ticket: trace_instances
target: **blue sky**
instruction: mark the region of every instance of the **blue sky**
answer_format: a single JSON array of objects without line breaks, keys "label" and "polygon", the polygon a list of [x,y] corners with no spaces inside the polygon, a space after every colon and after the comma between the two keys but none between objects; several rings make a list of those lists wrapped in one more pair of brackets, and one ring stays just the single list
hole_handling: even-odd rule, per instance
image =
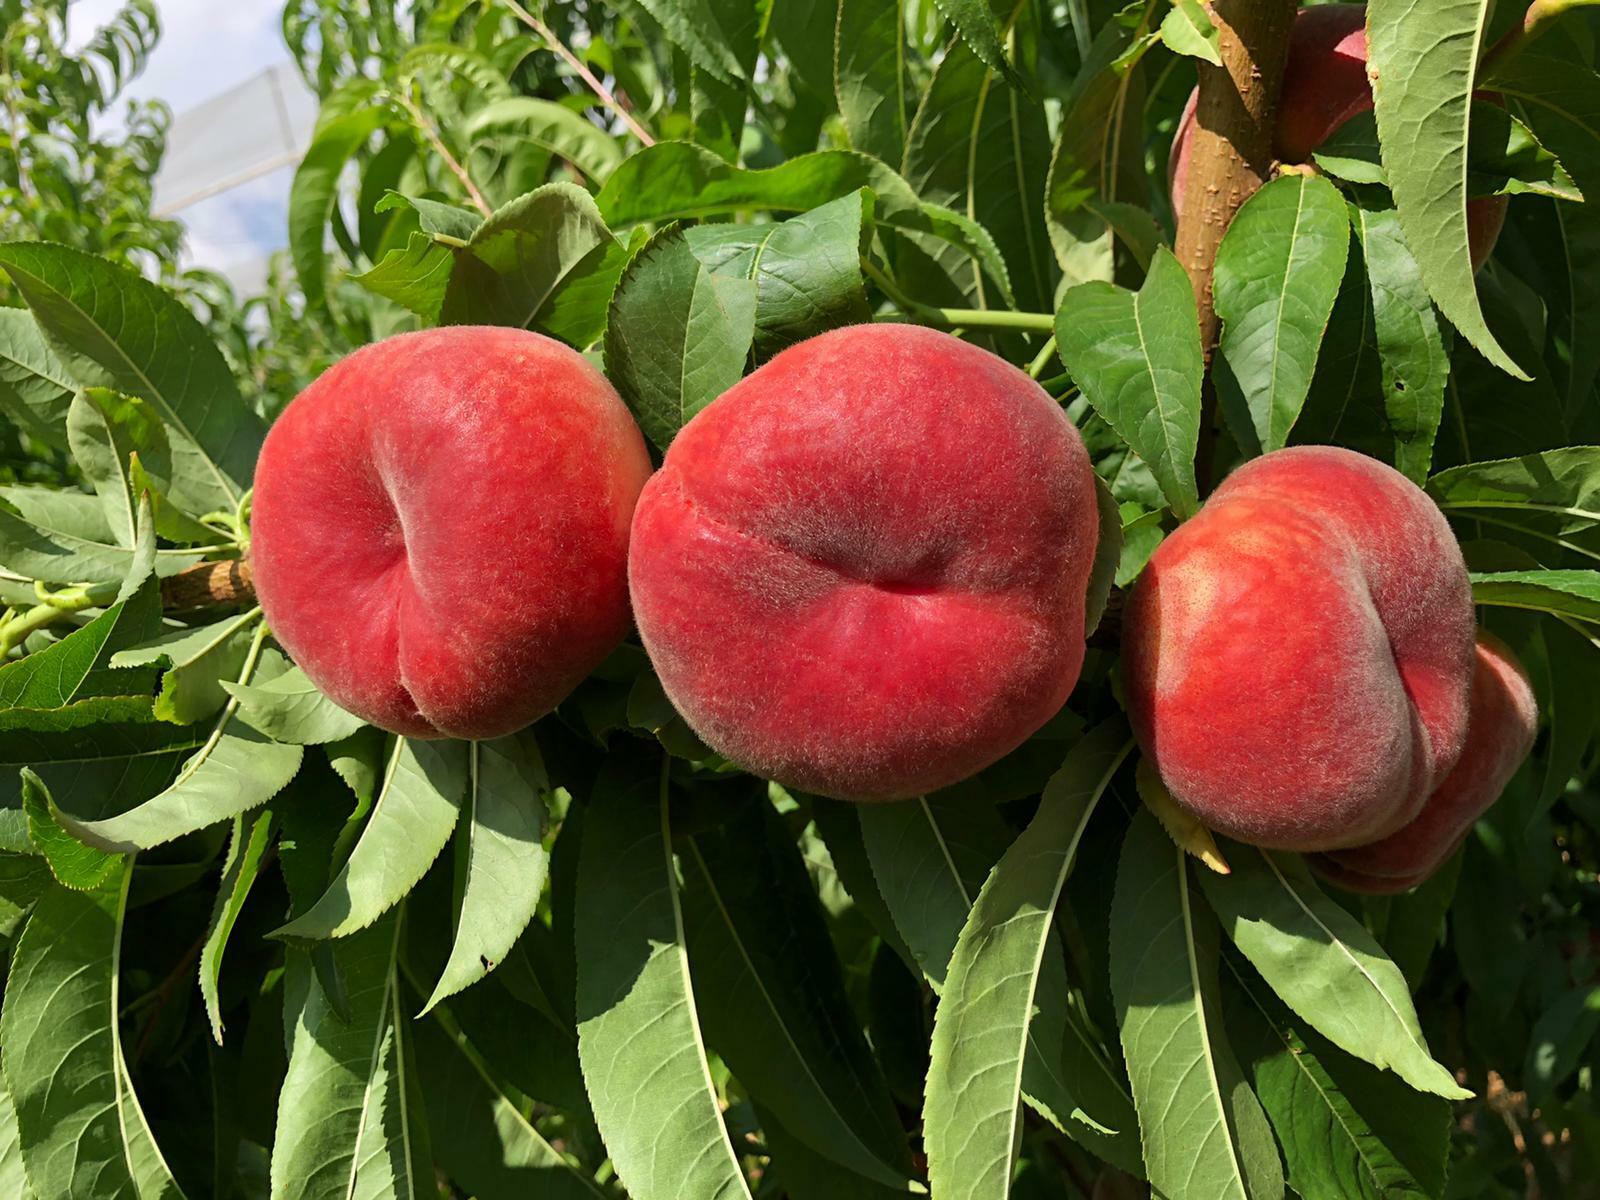
[{"label": "blue sky", "polygon": [[[129,96],[163,99],[178,116],[272,66],[289,62],[280,31],[282,0],[157,0],[164,33],[143,74],[126,89]],[[196,203],[177,214],[189,229],[186,263],[224,271],[246,292],[259,285],[266,256],[286,243],[287,193],[293,169],[285,167],[217,196]],[[80,42],[121,7],[121,0],[77,0],[70,9],[73,42]]]}]

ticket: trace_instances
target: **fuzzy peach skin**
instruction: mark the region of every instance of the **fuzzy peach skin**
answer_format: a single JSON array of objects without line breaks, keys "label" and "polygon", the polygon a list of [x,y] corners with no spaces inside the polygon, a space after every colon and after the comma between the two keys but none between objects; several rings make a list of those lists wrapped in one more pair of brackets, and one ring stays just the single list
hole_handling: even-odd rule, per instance
[{"label": "fuzzy peach skin", "polygon": [[1140,741],[1175,800],[1209,827],[1251,845],[1300,851],[1328,850],[1372,842],[1410,822],[1463,750],[1472,662],[1473,610],[1464,558],[1443,516],[1427,495],[1390,467],[1351,451],[1329,447],[1291,447],[1254,460],[1235,470],[1198,513],[1161,544],[1130,595],[1123,640],[1126,702]]},{"label": "fuzzy peach skin", "polygon": [[[1279,163],[1308,165],[1314,152],[1348,119],[1373,107],[1372,91],[1366,74],[1367,50],[1364,4],[1331,4],[1299,9],[1293,28],[1273,136],[1273,155]],[[1469,244],[1474,271],[1480,268],[1492,252],[1505,221],[1508,196],[1474,197],[1467,205]],[[1169,160],[1169,188],[1174,212],[1181,213],[1198,100],[1198,90],[1192,92],[1180,119]]]},{"label": "fuzzy peach skin", "polygon": [[1061,707],[1077,679],[1084,653],[1086,591],[1098,534],[1093,473],[1077,430],[1043,390],[1007,362],[951,336],[919,327],[875,323],[828,332],[781,353],[709,405],[681,431],[640,500],[633,527],[629,580],[640,633],[668,696],[702,739],[734,762],[797,789],[843,799],[888,800],[918,795],[961,780],[1013,750]]},{"label": "fuzzy peach skin", "polygon": [[1316,856],[1314,863],[1330,880],[1350,890],[1381,894],[1405,891],[1429,877],[1460,847],[1475,822],[1499,797],[1530,751],[1537,731],[1537,703],[1525,669],[1508,646],[1492,634],[1480,630],[1476,647],[1466,742],[1460,758],[1415,819],[1395,833],[1375,843]]},{"label": "fuzzy peach skin", "polygon": [[650,466],[641,434],[608,381],[576,352],[539,334],[504,328],[453,327],[397,336],[359,350],[322,375],[287,407],[266,438],[255,477],[251,553],[256,589],[273,633],[317,686],[340,705],[383,728],[412,737],[492,738],[515,731],[552,709],[627,633],[626,554],[629,522]]}]

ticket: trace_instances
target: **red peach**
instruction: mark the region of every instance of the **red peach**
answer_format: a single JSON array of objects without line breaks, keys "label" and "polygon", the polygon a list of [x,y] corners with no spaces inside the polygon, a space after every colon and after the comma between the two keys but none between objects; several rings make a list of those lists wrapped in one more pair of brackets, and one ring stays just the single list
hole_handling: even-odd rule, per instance
[{"label": "red peach", "polygon": [[1423,492],[1394,469],[1354,452],[1330,447],[1292,447],[1251,461],[1233,473],[1199,512],[1158,547],[1130,596],[1123,632],[1127,705],[1142,746],[1176,801],[1211,828],[1252,845],[1302,851],[1327,850],[1373,842],[1409,822],[1458,758],[1465,738],[1473,640],[1473,609],[1463,556],[1441,512]]},{"label": "red peach", "polygon": [[[1299,9],[1293,28],[1273,134],[1273,154],[1278,163],[1308,165],[1314,152],[1347,120],[1374,107],[1367,69],[1366,6],[1357,4],[1328,4]],[[1505,221],[1508,197],[1502,195],[1472,198],[1466,206],[1472,269],[1479,270],[1492,252]],[[1168,162],[1169,188],[1173,211],[1180,214],[1196,117],[1198,90],[1191,94],[1181,116]]]},{"label": "red peach", "polygon": [[781,353],[709,405],[681,431],[641,498],[633,526],[629,579],[640,632],[667,694],[702,740],[744,767],[798,789],[843,799],[890,800],[922,794],[964,779],[1014,749],[1061,707],[1077,678],[1084,654],[1086,589],[1098,534],[1094,477],[1081,438],[1058,405],[1031,379],[999,358],[948,335],[918,327],[878,324],[833,330]]},{"label": "red peach", "polygon": [[1318,856],[1315,865],[1334,882],[1350,890],[1389,894],[1406,890],[1428,878],[1459,848],[1475,822],[1499,797],[1532,748],[1537,726],[1537,705],[1526,671],[1509,647],[1493,634],[1478,632],[1466,743],[1459,759],[1414,820],[1386,838],[1373,843]]},{"label": "red peach", "polygon": [[608,381],[573,350],[541,335],[506,328],[453,327],[398,336],[361,349],[330,369],[293,401],[270,430],[256,468],[251,556],[258,595],[274,634],[315,684],[339,705],[383,728],[412,737],[492,738],[510,733],[549,711],[622,639],[630,624],[625,578],[628,522],[650,467],[641,434]]}]

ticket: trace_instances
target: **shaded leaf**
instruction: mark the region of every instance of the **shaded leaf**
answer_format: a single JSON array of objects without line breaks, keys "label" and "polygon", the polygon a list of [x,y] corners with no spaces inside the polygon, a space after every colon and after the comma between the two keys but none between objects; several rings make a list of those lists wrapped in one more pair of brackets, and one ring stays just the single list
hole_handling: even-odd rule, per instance
[{"label": "shaded leaf", "polygon": [[1190,888],[1188,861],[1147,811],[1136,814],[1124,844],[1111,911],[1111,960],[1112,986],[1151,1185],[1158,1194],[1260,1200],[1282,1197],[1284,1186],[1276,1145],[1262,1109],[1240,1071],[1223,1029],[1216,977],[1218,957],[1216,924]]},{"label": "shaded leaf", "polygon": [[321,898],[307,911],[276,931],[274,936],[294,940],[341,938],[367,927],[398,903],[424,874],[451,837],[467,785],[467,744],[453,741],[424,741],[396,738],[369,817],[350,855]]},{"label": "shaded leaf", "polygon": [[613,761],[602,771],[584,820],[576,907],[577,1005],[580,1056],[594,1114],[621,1181],[636,1200],[678,1200],[686,1195],[718,1200],[751,1196],[724,1126],[701,1039],[690,982],[664,786],[658,798],[653,778]]}]

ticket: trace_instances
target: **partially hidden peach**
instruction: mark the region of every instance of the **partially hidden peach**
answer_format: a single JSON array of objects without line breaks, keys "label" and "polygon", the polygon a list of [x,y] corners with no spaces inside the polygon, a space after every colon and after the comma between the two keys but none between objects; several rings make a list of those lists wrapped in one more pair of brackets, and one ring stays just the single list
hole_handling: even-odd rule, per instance
[{"label": "partially hidden peach", "polygon": [[1059,406],[1026,375],[988,352],[926,328],[875,323],[828,332],[783,352],[706,407],[682,429],[641,497],[633,528],[629,578],[639,630],[667,694],[699,736],[733,762],[791,787],[840,799],[889,800],[914,796],[962,780],[1014,749],[1058,710],[1077,680],[1085,649],[1086,591],[1098,534],[1094,478],[1081,438]]},{"label": "partially hidden peach", "polygon": [[1314,862],[1329,879],[1350,890],[1372,893],[1391,893],[1407,890],[1429,877],[1459,848],[1476,821],[1499,797],[1532,748],[1537,728],[1537,705],[1526,671],[1509,647],[1496,636],[1480,630],[1476,647],[1466,742],[1459,759],[1414,820],[1386,838],[1370,844],[1317,856]]},{"label": "partially hidden peach", "polygon": [[[1367,73],[1366,7],[1358,4],[1328,4],[1299,9],[1293,26],[1273,134],[1273,154],[1278,163],[1308,165],[1315,153],[1346,120],[1374,107]],[[1479,269],[1491,254],[1505,221],[1508,196],[1475,197],[1467,202],[1468,239],[1473,270]],[[1198,90],[1192,92],[1180,118],[1169,161],[1169,188],[1174,212],[1181,214],[1196,119]]]},{"label": "partially hidden peach", "polygon": [[1161,543],[1131,593],[1124,625],[1125,693],[1139,741],[1175,800],[1212,829],[1257,846],[1302,851],[1329,850],[1375,842],[1409,823],[1461,754],[1466,732],[1473,649],[1473,608],[1463,556],[1441,512],[1425,494],[1397,471],[1371,458],[1333,447],[1292,447],[1253,460],[1233,472],[1196,515]]},{"label": "partially hidden peach", "polygon": [[258,595],[274,634],[316,685],[338,704],[384,729],[414,737],[491,738],[513,732],[549,711],[620,641],[630,627],[626,579],[627,536],[634,505],[651,468],[642,437],[613,388],[576,351],[538,334],[506,328],[453,327],[397,336],[359,350],[322,375],[287,407],[266,438],[256,473],[250,553]]}]

